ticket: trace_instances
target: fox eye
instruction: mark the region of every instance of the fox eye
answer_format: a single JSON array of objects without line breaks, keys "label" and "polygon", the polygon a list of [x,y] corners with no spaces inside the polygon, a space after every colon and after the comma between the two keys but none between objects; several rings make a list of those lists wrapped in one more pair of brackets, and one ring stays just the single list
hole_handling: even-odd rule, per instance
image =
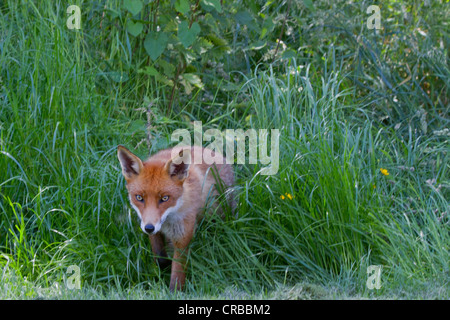
[{"label": "fox eye", "polygon": [[169,196],[166,195],[166,196],[161,197],[161,202],[165,202],[168,201],[169,197]]},{"label": "fox eye", "polygon": [[140,195],[136,195],[136,200],[141,201],[139,202],[143,202],[143,197]]}]

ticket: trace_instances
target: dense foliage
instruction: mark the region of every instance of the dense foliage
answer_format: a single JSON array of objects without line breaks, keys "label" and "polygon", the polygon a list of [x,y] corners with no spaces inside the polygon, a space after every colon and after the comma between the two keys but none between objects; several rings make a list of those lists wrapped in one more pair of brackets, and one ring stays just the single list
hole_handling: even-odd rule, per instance
[{"label": "dense foliage", "polygon": [[[237,165],[238,218],[203,220],[192,245],[187,293],[198,297],[235,296],[237,291],[256,295],[305,282],[317,283],[329,292],[366,296],[387,295],[403,297],[427,292],[433,297],[448,298],[449,260],[449,104],[448,27],[449,7],[446,1],[384,1],[380,4],[381,30],[367,28],[369,1],[148,0],[73,1],[81,10],[81,30],[67,28],[68,17],[66,1],[6,1],[0,4],[0,267],[0,297],[70,296],[63,284],[69,265],[80,266],[83,291],[90,296],[95,292],[134,292],[142,288],[149,297],[167,297],[167,272],[161,272],[153,262],[147,237],[139,230],[137,218],[130,208],[116,155],[117,144],[124,144],[142,157],[173,144],[169,137],[176,128],[192,129],[192,121],[201,121],[205,129],[280,129],[280,171],[271,177],[258,174],[263,165]],[[383,265],[382,289],[370,291],[366,285],[368,265]]]}]

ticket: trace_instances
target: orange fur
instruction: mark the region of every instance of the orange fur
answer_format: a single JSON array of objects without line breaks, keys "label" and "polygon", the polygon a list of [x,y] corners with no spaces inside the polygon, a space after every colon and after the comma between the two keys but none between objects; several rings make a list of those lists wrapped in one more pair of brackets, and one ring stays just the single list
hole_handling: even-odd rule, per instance
[{"label": "orange fur", "polygon": [[[218,194],[215,186],[216,182],[212,170],[217,170],[218,175],[225,186],[230,187],[234,182],[234,174],[231,166],[223,160],[222,164],[215,163],[211,165],[205,163],[204,158],[201,164],[193,163],[197,153],[204,154],[205,149],[215,155],[211,150],[199,147],[178,147],[161,151],[143,162],[136,156],[123,146],[118,146],[118,155],[127,184],[131,204],[141,218],[141,227],[143,231],[149,233],[148,227],[155,227],[149,236],[156,262],[161,266],[167,262],[167,255],[164,246],[165,238],[171,241],[174,247],[170,285],[171,290],[182,290],[185,282],[186,260],[190,243],[194,234],[196,223],[202,216],[207,198]],[[180,162],[181,156],[191,156],[191,164],[186,161]],[[234,210],[234,200],[230,197],[230,204]]]}]

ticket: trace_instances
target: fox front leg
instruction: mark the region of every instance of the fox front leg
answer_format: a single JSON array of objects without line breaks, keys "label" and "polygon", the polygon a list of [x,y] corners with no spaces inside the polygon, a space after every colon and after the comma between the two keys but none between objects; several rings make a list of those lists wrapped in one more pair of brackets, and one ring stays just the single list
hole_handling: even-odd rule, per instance
[{"label": "fox front leg", "polygon": [[169,289],[172,292],[176,290],[178,291],[182,291],[185,283],[186,273],[186,266],[188,251],[188,246],[183,247],[174,245],[174,254],[172,264],[171,276]]},{"label": "fox front leg", "polygon": [[165,249],[165,245],[163,237],[161,233],[157,233],[153,235],[149,235],[150,243],[151,241],[152,251],[154,255],[155,261],[161,269],[163,269],[170,265],[170,260],[169,260]]},{"label": "fox front leg", "polygon": [[194,230],[195,226],[194,221],[187,220],[185,223],[185,233],[183,237],[179,239],[172,241],[174,246],[174,252],[173,256],[172,265],[170,285],[170,292],[175,290],[179,291],[183,290],[184,285],[186,276],[187,260],[188,255],[189,251],[189,245],[192,239],[194,234]]}]

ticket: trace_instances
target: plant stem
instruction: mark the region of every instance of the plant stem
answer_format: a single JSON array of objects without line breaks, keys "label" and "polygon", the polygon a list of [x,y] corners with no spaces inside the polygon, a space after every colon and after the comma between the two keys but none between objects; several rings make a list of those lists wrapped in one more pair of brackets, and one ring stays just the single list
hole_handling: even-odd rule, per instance
[{"label": "plant stem", "polygon": [[199,4],[200,0],[197,0],[197,1],[194,8],[193,8],[190,21],[189,25],[189,29],[190,29],[194,21],[195,12],[197,11]]},{"label": "plant stem", "polygon": [[288,5],[284,21],[283,22],[283,23],[280,34],[278,38],[277,44],[273,57],[274,60],[278,51],[281,40],[281,38],[284,32],[285,27],[290,10],[291,1],[288,0]]}]

